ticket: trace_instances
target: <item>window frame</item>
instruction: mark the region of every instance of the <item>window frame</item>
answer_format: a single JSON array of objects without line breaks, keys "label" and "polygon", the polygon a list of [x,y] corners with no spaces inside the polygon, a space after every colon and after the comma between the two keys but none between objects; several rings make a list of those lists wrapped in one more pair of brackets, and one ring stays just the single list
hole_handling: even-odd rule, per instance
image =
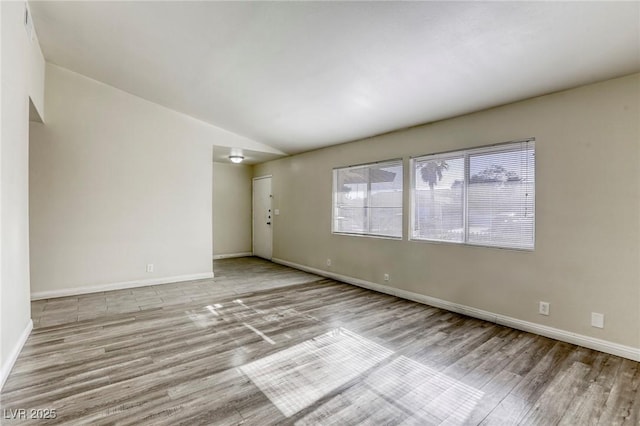
[{"label": "window frame", "polygon": [[[399,241],[404,240],[404,222],[405,198],[405,180],[404,176],[405,172],[405,165],[402,157],[392,159],[335,167],[332,170],[332,195],[331,218],[331,231],[332,235],[352,236],[373,238],[388,239]],[[338,171],[347,169],[368,167],[378,165],[383,165],[387,164],[400,165],[402,186],[401,193],[401,200],[399,206],[401,213],[402,220],[400,228],[400,236],[383,235],[367,232],[368,233],[337,231],[336,229],[337,197],[338,199],[337,182],[338,182],[337,175]],[[370,191],[367,194],[367,203],[370,199]]]},{"label": "window frame", "polygon": [[[536,156],[536,139],[532,137],[527,139],[516,140],[466,149],[447,151],[410,157],[409,171],[410,175],[410,180],[408,237],[409,241],[439,244],[447,244],[494,248],[499,249],[531,252],[535,251],[536,239],[536,191],[535,186],[537,171],[537,161],[534,161],[533,170],[534,179],[533,214],[532,234],[533,238],[531,247],[511,246],[499,244],[492,244],[469,242],[469,232],[468,187],[470,180],[470,159],[472,155],[487,153],[517,152],[522,150],[521,145],[527,143],[533,148],[534,160]],[[415,228],[416,208],[415,204],[416,176],[416,163],[425,159],[434,160],[453,157],[464,157],[464,183],[462,191],[463,197],[463,222],[464,236],[463,241],[456,241],[415,237]]]}]

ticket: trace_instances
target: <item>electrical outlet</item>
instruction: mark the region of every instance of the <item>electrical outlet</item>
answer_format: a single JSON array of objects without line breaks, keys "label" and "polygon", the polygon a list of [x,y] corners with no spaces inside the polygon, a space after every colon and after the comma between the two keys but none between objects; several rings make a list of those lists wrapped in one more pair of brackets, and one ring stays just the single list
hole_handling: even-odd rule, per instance
[{"label": "electrical outlet", "polygon": [[390,277],[389,274],[384,274],[384,281],[389,281]]},{"label": "electrical outlet", "polygon": [[331,259],[327,259],[326,264],[327,266],[331,266]]},{"label": "electrical outlet", "polygon": [[548,302],[539,301],[539,314],[548,316],[550,313],[550,303]]},{"label": "electrical outlet", "polygon": [[147,273],[151,273],[154,272],[154,264],[147,264],[146,267],[146,271]]},{"label": "electrical outlet", "polygon": [[591,324],[593,327],[600,328],[604,328],[604,314],[600,313],[592,312],[591,317]]}]

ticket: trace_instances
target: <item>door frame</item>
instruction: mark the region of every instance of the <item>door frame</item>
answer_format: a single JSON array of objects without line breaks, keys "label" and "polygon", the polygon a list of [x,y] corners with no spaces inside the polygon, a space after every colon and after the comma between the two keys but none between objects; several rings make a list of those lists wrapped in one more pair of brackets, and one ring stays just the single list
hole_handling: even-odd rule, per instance
[{"label": "door frame", "polygon": [[[273,175],[270,174],[252,178],[252,255],[256,256],[254,249],[255,245],[255,206],[254,202],[255,188],[255,183],[257,180],[268,179],[266,178],[272,179]],[[269,259],[270,261],[273,257],[273,232],[275,221],[272,213],[271,228],[271,255]],[[271,180],[271,195],[270,193],[271,201],[271,208],[273,211],[273,180]]]}]

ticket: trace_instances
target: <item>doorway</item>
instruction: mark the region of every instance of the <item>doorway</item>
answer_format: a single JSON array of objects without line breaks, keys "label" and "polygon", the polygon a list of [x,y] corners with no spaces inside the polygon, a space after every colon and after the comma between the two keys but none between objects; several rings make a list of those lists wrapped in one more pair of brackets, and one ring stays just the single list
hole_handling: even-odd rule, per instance
[{"label": "doorway", "polygon": [[271,176],[266,176],[253,179],[253,255],[271,260],[272,256],[272,225],[273,221],[272,206],[272,180]]}]

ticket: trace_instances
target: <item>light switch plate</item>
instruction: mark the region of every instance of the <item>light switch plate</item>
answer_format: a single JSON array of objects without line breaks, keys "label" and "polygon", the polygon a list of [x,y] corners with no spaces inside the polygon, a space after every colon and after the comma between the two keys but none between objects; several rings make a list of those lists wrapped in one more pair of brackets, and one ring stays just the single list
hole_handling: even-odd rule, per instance
[{"label": "light switch plate", "polygon": [[591,317],[591,324],[593,327],[600,328],[604,328],[604,314],[600,313],[592,312]]}]

